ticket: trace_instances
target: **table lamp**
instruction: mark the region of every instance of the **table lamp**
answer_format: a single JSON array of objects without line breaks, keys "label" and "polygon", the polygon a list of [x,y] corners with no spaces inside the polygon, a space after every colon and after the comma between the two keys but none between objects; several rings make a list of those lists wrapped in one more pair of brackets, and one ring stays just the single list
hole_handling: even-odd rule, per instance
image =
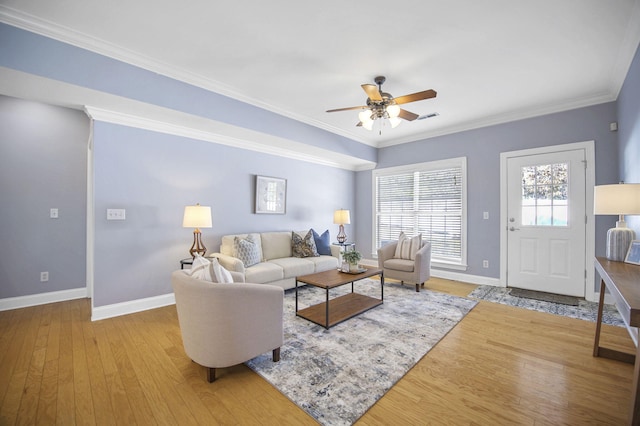
[{"label": "table lamp", "polygon": [[202,206],[198,204],[192,206],[186,206],[184,212],[183,223],[183,227],[195,228],[193,233],[194,235],[194,240],[189,252],[193,259],[197,253],[203,256],[206,252],[206,248],[201,241],[201,232],[199,228],[211,228],[212,226],[211,208],[208,206]]},{"label": "table lamp", "polygon": [[601,185],[594,187],[594,214],[599,215],[619,215],[619,219],[616,223],[616,227],[609,229],[607,233],[606,254],[607,259],[615,261],[624,261],[627,252],[631,242],[635,239],[635,234],[634,230],[627,228],[624,219],[624,215],[635,215],[640,214],[640,184],[626,184],[621,182],[620,184]]},{"label": "table lamp", "polygon": [[334,212],[334,221],[333,219],[334,224],[339,224],[339,232],[337,236],[337,240],[340,244],[344,244],[347,240],[347,236],[344,230],[344,224],[350,224],[350,214],[349,210],[340,209]]}]

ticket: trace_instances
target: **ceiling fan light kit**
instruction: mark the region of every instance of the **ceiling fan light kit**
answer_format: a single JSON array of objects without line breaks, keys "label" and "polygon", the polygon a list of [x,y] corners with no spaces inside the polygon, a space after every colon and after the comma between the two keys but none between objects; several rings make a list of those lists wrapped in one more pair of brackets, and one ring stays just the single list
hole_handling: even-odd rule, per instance
[{"label": "ceiling fan light kit", "polygon": [[382,120],[387,119],[393,129],[401,123],[402,119],[409,121],[417,120],[418,115],[403,109],[398,105],[436,97],[437,93],[433,90],[428,90],[407,95],[395,98],[388,93],[382,91],[382,85],[387,79],[383,76],[378,76],[374,80],[377,85],[369,84],[362,84],[361,86],[367,95],[366,106],[351,107],[329,110],[326,112],[333,112],[362,109],[358,115],[359,121],[356,126],[362,127],[368,130],[372,130],[375,121],[380,120],[380,127],[384,125]]}]

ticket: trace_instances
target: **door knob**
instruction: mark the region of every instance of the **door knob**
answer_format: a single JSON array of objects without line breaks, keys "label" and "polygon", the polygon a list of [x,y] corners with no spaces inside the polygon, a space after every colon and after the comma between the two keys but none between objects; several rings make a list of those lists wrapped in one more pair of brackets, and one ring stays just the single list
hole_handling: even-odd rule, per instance
[{"label": "door knob", "polygon": [[520,229],[518,228],[516,228],[512,226],[512,227],[509,228],[510,231],[515,231]]}]

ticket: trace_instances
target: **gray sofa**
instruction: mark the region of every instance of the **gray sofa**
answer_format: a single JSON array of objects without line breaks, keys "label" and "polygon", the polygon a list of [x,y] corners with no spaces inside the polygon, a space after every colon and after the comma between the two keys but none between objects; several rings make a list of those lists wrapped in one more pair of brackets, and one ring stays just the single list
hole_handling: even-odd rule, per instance
[{"label": "gray sofa", "polygon": [[[339,246],[330,245],[332,255],[323,255],[306,257],[302,258],[293,256],[292,245],[292,231],[277,231],[260,233],[228,235],[222,237],[220,251],[208,256],[218,258],[220,264],[229,271],[241,273],[245,282],[276,285],[284,289],[289,289],[295,287],[295,277],[338,268],[341,250]],[[251,234],[253,239],[259,247],[260,253],[260,262],[247,268],[240,259],[234,256],[234,243],[235,237],[246,239]],[[296,233],[303,235],[308,231]]]}]

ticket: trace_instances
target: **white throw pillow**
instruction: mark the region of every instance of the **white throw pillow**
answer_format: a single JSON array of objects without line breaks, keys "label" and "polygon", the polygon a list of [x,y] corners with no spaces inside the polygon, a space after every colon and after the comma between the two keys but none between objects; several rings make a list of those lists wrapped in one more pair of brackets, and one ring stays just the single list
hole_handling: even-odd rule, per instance
[{"label": "white throw pillow", "polygon": [[411,238],[407,237],[403,232],[401,232],[396,249],[394,256],[394,258],[409,260],[415,260],[417,252],[421,247],[422,239],[422,234],[419,234]]},{"label": "white throw pillow", "polygon": [[233,283],[233,278],[231,274],[227,269],[220,265],[217,258],[212,258],[211,260],[212,270],[213,268],[215,282],[220,283]]},{"label": "white throw pillow", "polygon": [[194,258],[191,269],[188,272],[191,277],[202,280],[214,282],[214,275],[211,266],[211,262],[202,256],[198,254]]},{"label": "white throw pillow", "polygon": [[234,256],[241,260],[246,268],[254,265],[260,263],[261,254],[258,246],[254,238],[255,238],[253,234],[249,234],[246,238],[240,238],[236,236],[234,239]]}]

